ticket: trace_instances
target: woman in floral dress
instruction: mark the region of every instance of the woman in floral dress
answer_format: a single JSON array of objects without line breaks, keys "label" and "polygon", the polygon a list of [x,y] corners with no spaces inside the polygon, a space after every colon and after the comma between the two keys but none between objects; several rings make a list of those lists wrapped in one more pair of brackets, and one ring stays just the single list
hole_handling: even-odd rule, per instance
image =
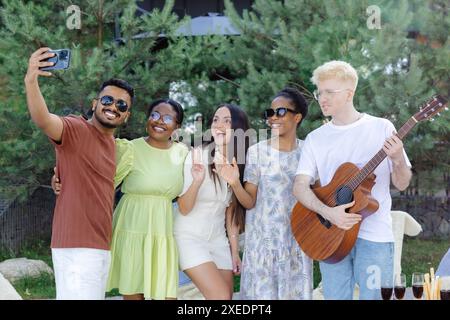
[{"label": "woman in floral dress", "polygon": [[286,88],[276,95],[271,104],[271,108],[265,111],[265,117],[272,131],[272,138],[258,143],[250,147],[248,151],[244,177],[244,186],[239,181],[239,173],[234,164],[225,167],[220,171],[221,175],[232,187],[233,191],[241,204],[247,209],[245,227],[245,245],[242,264],[240,291],[241,298],[254,300],[267,299],[312,299],[312,261],[300,248],[296,242],[291,231],[290,223],[291,213],[296,201],[292,192],[295,175],[300,157],[302,141],[296,138],[296,129],[307,114],[307,104],[304,98],[296,89]]}]

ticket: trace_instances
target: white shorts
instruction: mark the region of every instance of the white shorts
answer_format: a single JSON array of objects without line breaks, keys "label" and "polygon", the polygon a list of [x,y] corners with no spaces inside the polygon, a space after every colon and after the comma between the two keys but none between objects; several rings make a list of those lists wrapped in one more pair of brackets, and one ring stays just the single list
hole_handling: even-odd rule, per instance
[{"label": "white shorts", "polygon": [[180,269],[184,271],[184,270],[192,268],[207,262],[214,262],[218,269],[227,270],[232,270],[231,249],[227,238],[224,234],[208,237],[207,239],[191,233],[185,232],[176,232],[175,237],[178,248]]},{"label": "white shorts", "polygon": [[110,251],[90,248],[54,248],[52,251],[52,256],[56,286],[56,300],[103,300],[105,297],[105,293],[111,258]]}]

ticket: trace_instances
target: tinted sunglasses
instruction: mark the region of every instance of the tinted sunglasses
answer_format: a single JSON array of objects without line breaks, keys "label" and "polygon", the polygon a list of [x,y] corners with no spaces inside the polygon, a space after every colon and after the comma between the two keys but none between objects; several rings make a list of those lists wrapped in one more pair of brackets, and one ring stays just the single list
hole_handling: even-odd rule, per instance
[{"label": "tinted sunglasses", "polygon": [[281,107],[274,110],[275,109],[266,109],[264,112],[264,118],[268,119],[269,118],[274,116],[275,115],[278,117],[283,117],[289,112],[294,113],[292,114],[296,114],[299,113],[286,107]]},{"label": "tinted sunglasses", "polygon": [[150,119],[154,120],[152,121],[157,121],[162,118],[162,120],[165,124],[170,125],[174,122],[174,117],[171,115],[165,115],[161,116],[160,112],[154,111],[150,113]]},{"label": "tinted sunglasses", "polygon": [[114,99],[112,96],[106,95],[98,99],[102,105],[106,106],[110,106],[114,103],[117,109],[121,112],[125,112],[127,111],[129,106],[128,106],[127,102],[121,99]]}]

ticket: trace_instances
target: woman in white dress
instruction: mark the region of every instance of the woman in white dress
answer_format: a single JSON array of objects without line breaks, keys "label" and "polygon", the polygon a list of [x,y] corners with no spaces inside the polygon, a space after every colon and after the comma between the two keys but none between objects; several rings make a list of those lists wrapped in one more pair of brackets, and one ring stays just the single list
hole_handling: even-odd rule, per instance
[{"label": "woman in white dress", "polygon": [[291,231],[290,220],[292,209],[296,203],[296,199],[293,194],[293,183],[299,160],[301,148],[303,141],[297,139],[296,130],[307,113],[307,104],[300,92],[292,88],[286,88],[277,93],[271,104],[271,108],[265,111],[265,117],[272,131],[272,138],[251,146],[248,151],[243,185],[239,180],[240,174],[235,165],[228,165],[223,167],[220,173],[224,180],[230,184],[238,200],[247,209],[245,227],[245,241],[240,290],[240,298],[245,299],[257,300],[264,299],[312,299],[312,262],[299,247],[295,240]]},{"label": "woman in white dress", "polygon": [[[206,299],[231,299],[233,291],[233,274],[239,274],[241,261],[239,256],[238,235],[244,224],[244,210],[233,195],[232,191],[225,180],[218,176],[217,172],[227,163],[227,159],[236,157],[237,147],[236,143],[230,144],[235,139],[233,131],[240,128],[245,131],[249,128],[248,119],[244,111],[234,105],[224,104],[218,107],[210,121],[212,141],[200,148],[194,149],[186,158],[184,170],[184,185],[183,190],[177,201],[179,210],[175,213],[174,234],[178,248],[180,269],[187,274]],[[235,170],[243,172],[244,164]]]}]

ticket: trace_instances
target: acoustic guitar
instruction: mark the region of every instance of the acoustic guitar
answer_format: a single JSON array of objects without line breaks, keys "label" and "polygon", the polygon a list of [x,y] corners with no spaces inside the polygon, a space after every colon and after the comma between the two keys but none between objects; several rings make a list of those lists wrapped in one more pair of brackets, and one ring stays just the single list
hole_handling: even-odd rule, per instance
[{"label": "acoustic guitar", "polygon": [[[313,193],[325,204],[331,207],[347,204],[355,200],[355,205],[347,210],[351,213],[357,213],[362,215],[361,221],[348,230],[343,230],[332,224],[320,215],[308,209],[299,202],[294,207],[291,218],[291,226],[294,237],[303,251],[312,259],[329,263],[337,263],[349,254],[355,243],[362,220],[378,210],[378,203],[371,195],[372,188],[376,182],[373,172],[386,157],[386,153],[382,149],[360,170],[355,164],[348,162],[344,163],[338,167],[330,183],[325,186],[312,189]],[[422,106],[419,111],[404,124],[396,135],[402,140],[418,122],[429,119],[443,109],[447,110],[447,100],[440,96],[435,96]]]}]

